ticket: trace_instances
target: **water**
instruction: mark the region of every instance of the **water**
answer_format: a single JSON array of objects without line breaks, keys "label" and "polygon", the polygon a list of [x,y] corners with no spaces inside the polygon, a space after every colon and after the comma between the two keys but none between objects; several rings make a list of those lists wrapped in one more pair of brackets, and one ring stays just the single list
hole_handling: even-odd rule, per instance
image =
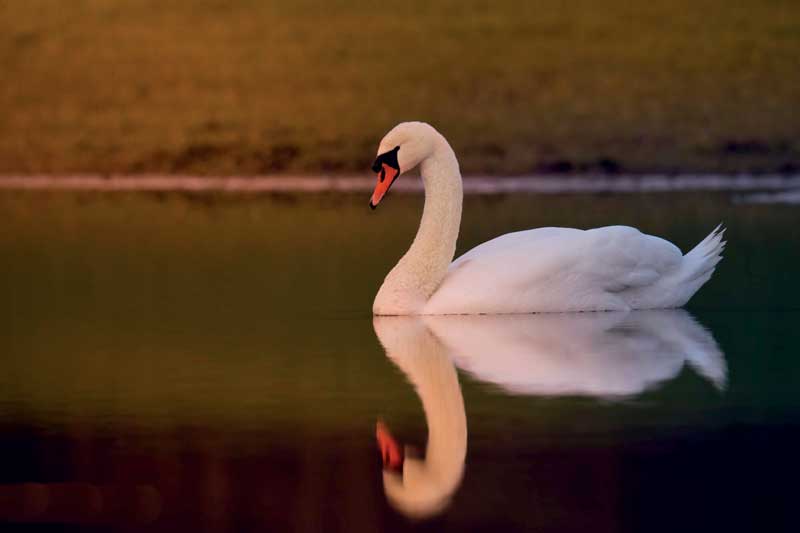
[{"label": "water", "polygon": [[[4,530],[105,528],[129,530],[300,531],[553,531],[796,530],[794,507],[800,438],[800,330],[799,234],[795,206],[740,203],[728,193],[554,195],[510,194],[467,198],[459,252],[501,233],[541,225],[593,226],[625,223],[668,238],[686,250],[724,220],[729,244],[719,270],[686,311],[571,316],[426,320],[371,319],[370,302],[384,275],[409,243],[419,218],[421,197],[396,195],[371,214],[363,195],[282,193],[264,196],[0,191],[0,516]],[[406,468],[416,472],[401,487],[391,471],[384,474],[375,433],[379,419],[405,451]]]}]

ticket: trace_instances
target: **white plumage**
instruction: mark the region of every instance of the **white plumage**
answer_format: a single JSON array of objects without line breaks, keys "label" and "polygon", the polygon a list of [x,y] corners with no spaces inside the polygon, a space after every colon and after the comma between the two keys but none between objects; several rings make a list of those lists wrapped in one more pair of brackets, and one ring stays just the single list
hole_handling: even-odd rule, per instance
[{"label": "white plumage", "polygon": [[420,165],[426,192],[425,207],[418,232],[411,247],[387,276],[375,299],[372,311],[378,315],[434,314],[490,314],[579,311],[614,311],[681,307],[710,278],[724,248],[723,231],[719,226],[685,256],[673,243],[626,226],[612,226],[588,230],[564,228],[541,228],[506,234],[475,247],[452,263],[460,222],[463,196],[461,178],[456,157],[444,137],[428,124],[416,122],[399,124],[383,138],[378,153],[383,154],[396,148],[400,173]]},{"label": "white plumage", "polygon": [[617,311],[681,307],[709,279],[724,247],[721,230],[717,229],[694,249],[684,256],[675,245],[661,238],[644,234],[632,227],[610,226],[586,231],[568,228],[542,228],[507,234],[477,246],[453,262],[441,284],[423,308],[423,314],[456,314],[591,311]]}]

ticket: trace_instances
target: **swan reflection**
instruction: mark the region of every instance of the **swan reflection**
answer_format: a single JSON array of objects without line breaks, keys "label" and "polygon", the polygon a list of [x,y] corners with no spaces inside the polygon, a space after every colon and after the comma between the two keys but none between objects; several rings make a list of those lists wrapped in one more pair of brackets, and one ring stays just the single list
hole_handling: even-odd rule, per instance
[{"label": "swan reflection", "polygon": [[428,428],[428,441],[423,458],[409,457],[408,449],[400,446],[383,423],[379,421],[376,435],[384,463],[383,482],[387,499],[393,507],[409,517],[422,518],[436,514],[446,507],[460,484],[463,475],[467,444],[467,427],[463,399],[456,371],[456,366],[479,380],[491,383],[510,393],[548,396],[575,395],[614,397],[635,395],[677,376],[686,364],[720,390],[725,387],[727,370],[724,357],[712,336],[684,310],[659,310],[622,313],[598,313],[473,316],[375,317],[372,324],[387,356],[405,373],[421,400]]},{"label": "swan reflection", "polygon": [[377,437],[384,461],[383,485],[390,504],[407,516],[421,518],[435,514],[444,508],[459,485],[463,474],[467,440],[466,418],[461,390],[455,368],[443,346],[422,320],[415,317],[374,317],[374,328],[388,356],[405,374],[416,390],[421,400],[428,428],[428,439],[424,458],[411,458],[408,448],[402,450],[382,423],[378,422]]},{"label": "swan reflection", "polygon": [[549,396],[566,395],[610,396],[635,395],[678,375],[685,363],[721,390],[726,383],[726,364],[722,353],[710,333],[696,322],[686,310],[662,310],[625,312],[491,316],[447,316],[425,317],[425,324],[441,342],[456,366],[482,381],[493,383],[510,393]]}]

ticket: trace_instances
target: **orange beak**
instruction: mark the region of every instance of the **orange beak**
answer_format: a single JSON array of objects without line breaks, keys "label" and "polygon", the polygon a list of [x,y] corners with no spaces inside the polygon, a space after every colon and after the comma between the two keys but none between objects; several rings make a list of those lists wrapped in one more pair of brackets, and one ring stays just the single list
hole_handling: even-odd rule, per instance
[{"label": "orange beak", "polygon": [[402,467],[404,459],[402,450],[397,442],[393,437],[384,423],[379,420],[376,424],[376,438],[380,451],[384,468],[395,471],[402,471]]},{"label": "orange beak", "polygon": [[370,208],[375,209],[385,195],[400,173],[399,169],[394,168],[386,163],[382,163],[380,171],[377,174],[377,182],[374,191],[370,200]]}]

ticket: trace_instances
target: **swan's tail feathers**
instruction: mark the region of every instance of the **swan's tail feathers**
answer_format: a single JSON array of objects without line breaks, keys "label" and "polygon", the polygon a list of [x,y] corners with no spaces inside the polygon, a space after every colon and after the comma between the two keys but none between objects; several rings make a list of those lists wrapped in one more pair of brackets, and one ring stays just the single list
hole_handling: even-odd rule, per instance
[{"label": "swan's tail feathers", "polygon": [[721,261],[726,242],[723,238],[725,230],[721,223],[703,240],[684,256],[684,263],[682,281],[685,287],[689,289],[688,296],[682,305],[707,281],[709,280],[715,269],[717,264]]},{"label": "swan's tail feathers", "polygon": [[686,255],[687,264],[693,267],[694,276],[687,278],[687,281],[707,275],[710,277],[716,266],[722,258],[722,253],[727,242],[723,239],[725,228],[720,224],[704,239],[689,252]]}]

